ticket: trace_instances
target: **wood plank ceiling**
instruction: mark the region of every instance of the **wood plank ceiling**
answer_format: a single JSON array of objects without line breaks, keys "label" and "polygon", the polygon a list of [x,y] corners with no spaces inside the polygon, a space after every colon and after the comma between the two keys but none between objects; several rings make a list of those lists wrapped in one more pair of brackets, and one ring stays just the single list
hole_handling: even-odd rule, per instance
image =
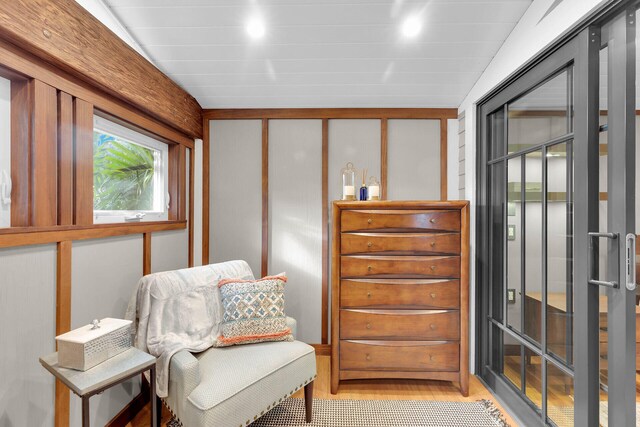
[{"label": "wood plank ceiling", "polygon": [[[529,0],[187,0],[102,0],[158,67],[194,96],[204,108],[419,107],[457,107],[486,67],[532,1]],[[400,29],[405,18],[418,14],[423,30],[413,39],[404,38]],[[263,39],[252,40],[246,31],[247,22],[255,18],[261,19],[266,29]]]}]

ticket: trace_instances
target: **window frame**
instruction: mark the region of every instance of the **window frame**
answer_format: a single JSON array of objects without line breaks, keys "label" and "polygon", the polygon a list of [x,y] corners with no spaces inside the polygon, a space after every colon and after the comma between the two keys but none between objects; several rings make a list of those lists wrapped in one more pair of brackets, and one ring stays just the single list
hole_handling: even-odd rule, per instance
[{"label": "window frame", "polygon": [[[94,113],[93,120],[93,132],[101,132],[123,140],[126,142],[150,149],[159,154],[154,156],[154,210],[92,210],[93,224],[146,222],[155,221],[169,221],[169,208],[170,198],[169,187],[170,183],[169,168],[170,159],[169,154],[169,144],[163,142],[130,128],[98,115]],[[138,214],[145,214],[140,220],[126,220]]]}]

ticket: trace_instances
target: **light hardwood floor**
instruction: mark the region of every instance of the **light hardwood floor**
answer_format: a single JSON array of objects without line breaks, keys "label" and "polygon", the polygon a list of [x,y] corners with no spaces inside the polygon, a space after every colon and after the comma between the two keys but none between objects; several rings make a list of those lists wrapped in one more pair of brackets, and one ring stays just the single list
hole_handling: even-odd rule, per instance
[{"label": "light hardwood floor", "polygon": [[[341,382],[339,393],[335,395],[330,394],[330,356],[317,356],[317,366],[318,376],[314,385],[314,398],[325,399],[360,399],[383,400],[428,400],[451,401],[476,401],[482,399],[491,400],[501,410],[507,421],[512,426],[518,426],[513,420],[495,400],[491,394],[474,375],[470,377],[470,392],[468,397],[463,397],[460,393],[457,385],[449,382],[437,381],[402,380],[372,380],[362,381],[358,380]],[[126,427],[149,427],[149,405]],[[171,415],[165,410],[162,417],[163,427]],[[302,390],[293,397],[303,397]]]}]

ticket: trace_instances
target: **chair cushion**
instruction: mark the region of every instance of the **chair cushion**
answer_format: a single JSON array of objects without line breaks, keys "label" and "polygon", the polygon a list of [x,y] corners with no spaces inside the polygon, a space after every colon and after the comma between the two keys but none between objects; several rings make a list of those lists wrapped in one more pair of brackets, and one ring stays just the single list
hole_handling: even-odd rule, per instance
[{"label": "chair cushion", "polygon": [[[287,391],[298,388],[300,382],[315,376],[315,352],[313,347],[298,341],[290,342],[271,342],[221,348],[211,348],[195,356],[199,359],[201,382],[188,397],[188,401],[200,410],[207,411],[231,399],[238,400],[239,396],[244,394],[246,399],[239,399],[251,408],[256,402],[250,403],[259,396],[253,396],[252,390],[259,391],[255,385],[268,379],[277,380],[278,388],[284,387]],[[271,400],[275,398],[282,397],[279,390],[275,396],[268,392],[267,400]]]}]

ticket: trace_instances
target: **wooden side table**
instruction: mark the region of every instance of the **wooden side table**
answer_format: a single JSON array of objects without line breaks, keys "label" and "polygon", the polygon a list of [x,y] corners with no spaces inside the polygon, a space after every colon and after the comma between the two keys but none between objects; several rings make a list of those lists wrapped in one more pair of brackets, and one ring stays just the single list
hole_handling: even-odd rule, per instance
[{"label": "wooden side table", "polygon": [[156,396],[156,383],[155,370],[156,358],[136,348],[131,348],[86,371],[80,371],[59,367],[58,362],[58,352],[39,358],[40,364],[82,399],[82,427],[88,427],[90,423],[89,401],[90,397],[149,370],[150,376],[151,427],[159,427],[158,407]]}]

